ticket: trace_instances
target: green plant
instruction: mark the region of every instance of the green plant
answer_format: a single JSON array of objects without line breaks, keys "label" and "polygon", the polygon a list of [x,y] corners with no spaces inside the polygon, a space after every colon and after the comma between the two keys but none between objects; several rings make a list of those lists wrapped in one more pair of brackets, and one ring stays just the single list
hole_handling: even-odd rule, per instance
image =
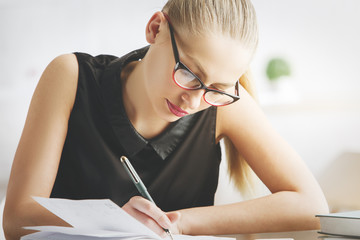
[{"label": "green plant", "polygon": [[291,72],[290,67],[286,60],[285,60],[281,58],[273,58],[268,62],[266,70],[266,74],[269,80],[271,81],[275,81],[281,77],[284,76],[290,76]]}]

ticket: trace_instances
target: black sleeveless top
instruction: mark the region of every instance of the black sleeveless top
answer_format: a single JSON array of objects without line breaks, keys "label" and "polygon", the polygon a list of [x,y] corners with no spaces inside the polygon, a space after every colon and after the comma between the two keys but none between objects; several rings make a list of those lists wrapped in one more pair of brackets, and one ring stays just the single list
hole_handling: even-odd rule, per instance
[{"label": "black sleeveless top", "polygon": [[120,206],[126,203],[132,196],[140,195],[119,160],[122,155],[127,156],[148,189],[150,194],[156,203],[162,210],[167,211],[193,207],[213,205],[215,192],[217,187],[219,166],[221,158],[220,146],[215,141],[216,108],[212,107],[192,115],[188,115],[171,124],[164,132],[152,139],[146,139],[141,136],[132,125],[126,114],[123,104],[120,75],[122,68],[131,61],[135,61],[144,57],[149,47],[145,47],[130,53],[120,58],[108,55],[100,55],[95,57],[82,53],[75,53],[79,66],[78,86],[74,105],[69,119],[67,136],[65,141],[58,171],[51,195],[53,197],[76,199],[91,199],[109,198]]}]

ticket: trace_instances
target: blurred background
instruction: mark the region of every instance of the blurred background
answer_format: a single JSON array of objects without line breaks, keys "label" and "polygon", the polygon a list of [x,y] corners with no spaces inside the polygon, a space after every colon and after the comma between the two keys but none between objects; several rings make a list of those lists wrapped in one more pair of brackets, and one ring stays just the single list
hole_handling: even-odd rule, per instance
[{"label": "blurred background", "polygon": [[[353,208],[360,208],[360,190],[358,173],[360,169],[360,25],[360,1],[356,0],[252,0],[258,15],[260,38],[258,50],[251,66],[256,82],[260,104],[273,125],[282,136],[297,150],[323,187],[334,211]],[[4,196],[12,162],[25,120],[31,97],[42,72],[50,61],[59,54],[81,51],[95,55],[100,54],[110,54],[120,56],[132,50],[147,45],[144,34],[147,21],[155,11],[161,10],[165,0],[139,0],[131,1],[109,0],[0,0],[0,194],[0,199]],[[241,199],[241,195],[235,193],[228,183],[223,165],[217,198],[218,203],[232,202]]]}]

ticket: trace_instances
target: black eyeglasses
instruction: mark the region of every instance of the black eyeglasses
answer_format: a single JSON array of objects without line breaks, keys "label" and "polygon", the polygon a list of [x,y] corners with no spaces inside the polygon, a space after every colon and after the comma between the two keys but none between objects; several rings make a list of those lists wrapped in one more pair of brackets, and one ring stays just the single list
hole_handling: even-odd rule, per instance
[{"label": "black eyeglasses", "polygon": [[236,82],[234,89],[234,95],[225,92],[217,89],[207,87],[187,66],[180,61],[177,47],[172,27],[169,17],[166,13],[163,13],[169,24],[169,28],[170,32],[173,51],[174,57],[176,63],[173,72],[173,79],[176,84],[180,87],[187,90],[195,90],[204,89],[205,91],[203,95],[204,100],[209,104],[215,106],[223,106],[231,104],[240,99],[239,92],[239,81]]}]

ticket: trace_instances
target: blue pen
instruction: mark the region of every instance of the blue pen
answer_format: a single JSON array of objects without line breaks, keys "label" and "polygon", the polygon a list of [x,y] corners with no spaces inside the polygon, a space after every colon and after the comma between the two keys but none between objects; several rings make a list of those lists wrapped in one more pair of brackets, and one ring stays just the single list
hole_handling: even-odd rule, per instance
[{"label": "blue pen", "polygon": [[[154,200],[153,200],[142,181],[133,167],[130,162],[125,156],[121,156],[120,159],[120,160],[124,167],[126,171],[132,180],[138,190],[142,196],[155,204]],[[172,235],[168,228],[163,230],[169,235],[172,240],[174,240]]]}]

